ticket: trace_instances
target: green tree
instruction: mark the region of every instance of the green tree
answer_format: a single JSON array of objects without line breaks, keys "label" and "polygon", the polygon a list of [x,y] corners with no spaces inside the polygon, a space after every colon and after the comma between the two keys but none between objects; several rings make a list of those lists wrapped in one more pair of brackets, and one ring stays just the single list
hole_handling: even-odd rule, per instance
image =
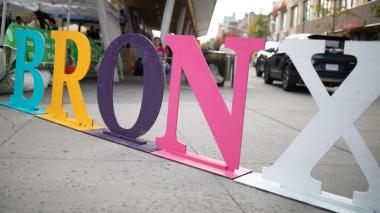
[{"label": "green tree", "polygon": [[270,35],[269,28],[269,21],[268,16],[262,15],[255,15],[253,18],[252,22],[249,24],[248,29],[248,36],[251,37],[262,37],[264,38]]},{"label": "green tree", "polygon": [[228,37],[239,37],[239,34],[235,32],[223,32],[221,36],[219,36],[214,40],[213,45],[213,49],[215,50],[219,50],[221,45],[225,43],[225,38]]},{"label": "green tree", "polygon": [[380,4],[376,4],[378,5],[375,5],[371,8],[374,13],[375,17],[380,18]]},{"label": "green tree", "polygon": [[201,45],[202,50],[206,51],[204,50],[213,50],[215,41],[215,39],[211,39],[206,42]]},{"label": "green tree", "polygon": [[[359,20],[362,18],[356,14],[349,9],[346,9],[342,8],[338,1],[339,0],[325,0],[325,5],[317,5],[316,10],[317,8],[317,16],[320,17],[330,16],[332,21],[328,21],[322,25],[328,29],[328,33],[334,33],[336,29],[335,30],[335,26],[338,20],[341,16],[349,16],[357,18]],[[348,33],[348,31],[343,31],[338,34],[344,35]],[[320,30],[320,25],[316,27],[319,32]]]}]

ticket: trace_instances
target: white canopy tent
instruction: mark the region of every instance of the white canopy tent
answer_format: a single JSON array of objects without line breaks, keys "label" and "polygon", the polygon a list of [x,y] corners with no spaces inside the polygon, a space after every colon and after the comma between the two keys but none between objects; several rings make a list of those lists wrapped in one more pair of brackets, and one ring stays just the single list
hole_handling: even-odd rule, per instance
[{"label": "white canopy tent", "polygon": [[[5,15],[7,9],[6,4],[7,1],[9,6],[15,6],[33,11],[40,11],[54,17],[58,17],[67,20],[67,25],[69,25],[70,21],[99,22],[103,47],[106,48],[112,40],[121,34],[120,21],[123,17],[120,16],[120,5],[116,6],[115,0],[111,1],[113,4],[112,6],[107,0],[4,0],[3,12]],[[171,13],[176,14],[176,11],[187,11],[182,8],[187,8],[188,15],[181,14],[187,18],[186,27],[182,26],[181,34],[194,34],[200,36],[207,33],[211,19],[217,0],[176,0],[172,1],[168,0],[124,0],[124,7],[133,7],[138,10],[142,18],[141,21],[149,20],[152,28],[150,29],[159,29],[165,26],[169,32],[174,30],[170,27],[173,22],[178,25],[177,20],[179,16],[172,17],[167,19],[164,24],[160,23],[156,25],[156,22],[160,22],[161,14]],[[170,10],[164,11],[162,6],[175,1],[176,7],[172,6]],[[2,37],[4,33],[5,23],[4,18],[1,27],[0,43],[2,41]],[[114,78],[115,82],[119,80],[118,72],[115,72]],[[182,17],[182,25],[186,22]]]},{"label": "white canopy tent", "polygon": [[[110,44],[112,40],[121,34],[119,10],[111,5],[105,0],[10,0],[12,1],[3,0],[3,14],[7,14],[7,5],[11,8],[21,8],[32,11],[39,11],[47,14],[52,17],[57,17],[66,20],[66,27],[69,28],[71,21],[94,22],[99,22],[101,33],[102,45],[104,49]],[[119,71],[114,73],[114,81],[123,80],[123,74],[121,69],[117,69]],[[3,22],[1,26],[0,41],[2,44],[5,28],[5,19],[2,18]],[[118,64],[118,68],[121,68],[121,64],[119,59]]]},{"label": "white canopy tent", "polygon": [[69,10],[72,17],[86,17],[89,19],[98,20],[97,15],[96,0],[32,0],[34,1],[26,0],[13,0],[7,2],[11,4],[34,11],[40,10],[41,11],[50,14],[54,16],[60,16],[67,17]]},{"label": "white canopy tent", "polygon": [[[26,0],[13,0],[8,2],[8,4],[13,5],[33,11],[40,11],[54,17],[59,17],[67,20],[67,26],[69,26],[71,20],[76,20],[97,22],[98,20],[102,34],[101,39],[102,37],[103,48],[107,47],[113,39],[120,35],[121,31],[119,26],[120,18],[119,11],[117,11],[113,8],[104,0],[32,0],[34,1]],[[4,33],[5,24],[1,24],[1,43]],[[115,72],[114,79],[115,81],[119,81],[119,77],[118,72]],[[7,8],[6,6],[2,8],[5,15]],[[7,0],[2,0],[4,1],[3,5],[7,5]]]},{"label": "white canopy tent", "polygon": [[[118,11],[113,10],[104,0],[32,0],[34,1],[26,0],[13,0],[8,2],[8,4],[13,5],[33,11],[40,11],[49,14],[50,16],[63,18],[70,22],[70,19],[76,20],[91,21],[99,21],[100,16],[99,13],[99,6],[103,6],[107,11],[107,15],[118,23],[120,18]],[[97,1],[101,2],[101,4],[97,4]],[[3,7],[3,12],[7,8]],[[8,0],[4,0],[4,4],[5,2]]]}]

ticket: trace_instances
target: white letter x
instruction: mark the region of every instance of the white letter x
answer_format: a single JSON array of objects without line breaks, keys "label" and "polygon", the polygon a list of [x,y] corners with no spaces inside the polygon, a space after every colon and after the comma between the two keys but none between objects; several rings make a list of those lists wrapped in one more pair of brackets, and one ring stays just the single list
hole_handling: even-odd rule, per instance
[{"label": "white letter x", "polygon": [[380,168],[356,127],[354,123],[368,108],[377,98],[380,94],[380,42],[357,42],[351,41],[345,42],[345,53],[357,57],[357,64],[355,68],[334,94],[330,97],[311,63],[311,58],[314,54],[324,52],[325,42],[318,40],[309,41],[286,40],[280,46],[280,50],[287,53],[310,91],[320,110],[278,160],[270,167],[263,168],[263,177],[281,184],[281,185],[313,193],[321,193],[321,183],[311,177],[311,172],[313,168],[341,136],[342,136],[349,147],[368,181],[369,188],[367,192],[354,192],[353,199],[354,204],[373,208],[380,212]]}]

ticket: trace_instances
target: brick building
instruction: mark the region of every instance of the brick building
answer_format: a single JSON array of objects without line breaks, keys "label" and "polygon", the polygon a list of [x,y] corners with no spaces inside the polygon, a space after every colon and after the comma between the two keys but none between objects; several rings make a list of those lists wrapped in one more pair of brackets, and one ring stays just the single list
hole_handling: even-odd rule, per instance
[{"label": "brick building", "polygon": [[380,40],[380,18],[376,14],[376,8],[380,8],[380,0],[370,1],[372,0],[281,0],[273,3],[273,8],[270,14],[270,28],[272,36],[270,37],[275,41],[284,39],[286,36],[297,33],[339,34],[349,36],[355,40]]}]

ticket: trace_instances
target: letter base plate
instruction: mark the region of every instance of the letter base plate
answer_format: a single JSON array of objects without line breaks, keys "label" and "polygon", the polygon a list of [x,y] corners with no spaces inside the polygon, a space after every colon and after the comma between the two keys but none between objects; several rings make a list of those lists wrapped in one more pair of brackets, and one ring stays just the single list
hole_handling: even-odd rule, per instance
[{"label": "letter base plate", "polygon": [[336,212],[374,212],[374,210],[364,207],[353,204],[352,199],[340,196],[323,191],[319,194],[303,191],[288,187],[279,185],[279,183],[263,178],[261,173],[256,173],[255,172],[242,176],[233,181],[249,186],[253,187],[276,194],[296,200],[305,203],[322,208]]},{"label": "letter base plate", "polygon": [[15,104],[11,102],[0,102],[0,105],[2,105],[19,111],[34,115],[44,114],[46,113],[45,109],[36,108],[34,109],[28,108],[21,106]]},{"label": "letter base plate", "polygon": [[168,159],[187,165],[215,174],[226,177],[230,179],[233,179],[248,173],[252,171],[251,170],[241,167],[238,169],[233,171],[229,170],[228,171],[224,162],[223,162],[197,155],[188,153],[185,154],[172,152],[165,150],[159,150],[161,151],[152,152],[152,154]]},{"label": "letter base plate", "polygon": [[130,138],[123,136],[119,136],[114,133],[112,133],[107,129],[101,128],[103,129],[98,129],[86,131],[84,132],[86,133],[93,136],[115,143],[122,145],[139,150],[144,152],[149,153],[160,150],[160,148],[154,145],[154,143],[149,141],[145,141],[140,139],[136,139]]}]

